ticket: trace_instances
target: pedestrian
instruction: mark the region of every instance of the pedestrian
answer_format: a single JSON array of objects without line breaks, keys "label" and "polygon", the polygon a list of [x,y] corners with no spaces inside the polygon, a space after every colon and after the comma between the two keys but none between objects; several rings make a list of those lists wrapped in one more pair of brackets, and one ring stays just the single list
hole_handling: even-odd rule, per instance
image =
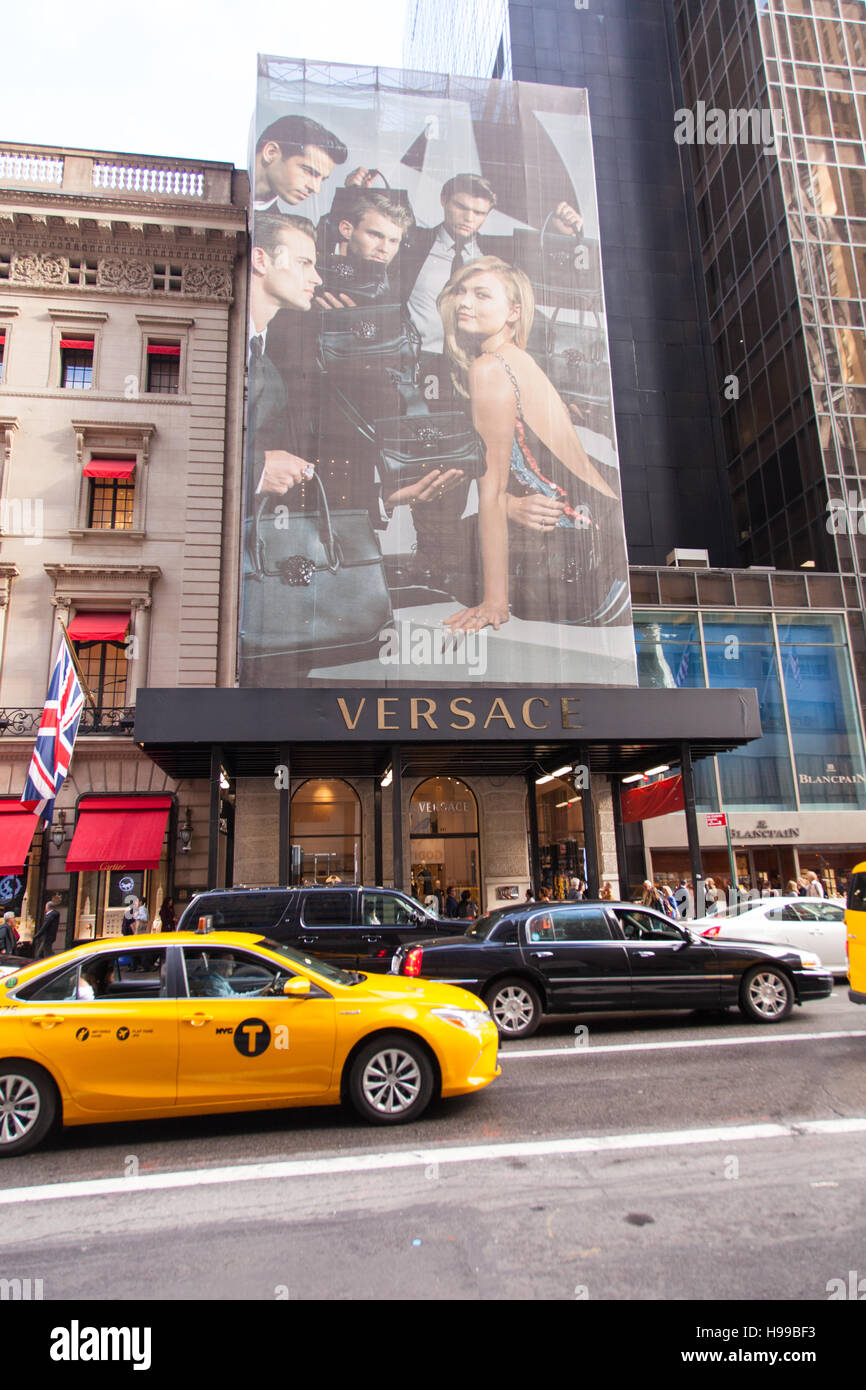
[{"label": "pedestrian", "polygon": [[163,932],[176,930],[176,916],[173,898],[170,897],[163,900],[160,914]]},{"label": "pedestrian", "polygon": [[538,898],[538,902],[550,902],[552,896],[551,889],[546,885],[542,885],[539,891]]},{"label": "pedestrian", "polygon": [[9,911],[4,914],[0,926],[0,954],[6,954],[15,955],[18,937],[15,928],[15,917],[13,912]]},{"label": "pedestrian", "polygon": [[525,902],[534,902],[535,898],[531,886],[526,889]]},{"label": "pedestrian", "polygon": [[439,911],[439,900],[436,894],[431,891],[425,895],[423,902],[423,906],[434,915],[438,915]]},{"label": "pedestrian", "polygon": [[652,881],[646,880],[642,884],[641,905],[654,908],[659,911],[664,911],[661,895],[658,889]]},{"label": "pedestrian", "polygon": [[460,902],[458,906],[458,918],[463,919],[475,919],[478,915],[478,905],[472,898],[470,890],[466,889],[462,891]]},{"label": "pedestrian", "polygon": [[705,907],[705,915],[709,916],[713,916],[717,914],[719,910],[718,906],[719,894],[714,881],[710,876],[704,881]]},{"label": "pedestrian", "polygon": [[437,898],[438,905],[436,911],[438,916],[442,916],[444,912],[444,895],[440,880],[436,880],[434,884],[434,888],[433,890]]},{"label": "pedestrian", "polygon": [[59,894],[54,894],[46,904],[46,910],[41,927],[35,934],[33,943],[34,951],[33,959],[45,959],[53,953],[55,939],[60,923],[60,915],[59,910],[62,900]]},{"label": "pedestrian", "polygon": [[129,936],[135,934],[135,915],[138,904],[138,899],[132,898],[128,901],[121,924],[121,933],[125,936]]},{"label": "pedestrian", "polygon": [[807,871],[806,875],[807,891],[807,895],[811,897],[823,898],[825,894],[824,888],[820,880],[814,871]]},{"label": "pedestrian", "polygon": [[601,901],[609,902],[614,900],[614,896],[612,886],[608,881],[605,881],[602,886],[599,896]]},{"label": "pedestrian", "polygon": [[147,933],[149,928],[149,916],[147,907],[143,898],[134,914],[135,926],[135,934],[142,934]]},{"label": "pedestrian", "polygon": [[660,890],[662,901],[662,910],[670,917],[676,919],[679,915],[678,909],[673,890],[668,884],[663,884]]},{"label": "pedestrian", "polygon": [[786,890],[786,896],[799,896],[798,884],[796,880],[791,879],[787,881]]},{"label": "pedestrian", "polygon": [[808,896],[808,881],[804,875],[801,875],[798,879],[798,896]]},{"label": "pedestrian", "polygon": [[452,919],[456,919],[458,915],[459,904],[456,896],[454,884],[447,887],[444,911],[447,918]]}]

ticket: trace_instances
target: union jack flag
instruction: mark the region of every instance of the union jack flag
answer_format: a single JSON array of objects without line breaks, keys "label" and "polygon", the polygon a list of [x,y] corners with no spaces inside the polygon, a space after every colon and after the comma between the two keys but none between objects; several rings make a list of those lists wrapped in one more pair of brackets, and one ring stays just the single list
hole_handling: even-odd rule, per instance
[{"label": "union jack flag", "polygon": [[69,771],[75,738],[85,702],[85,693],[79,681],[66,639],[62,637],[52,673],[47,697],[26,782],[21,801],[38,816],[43,815],[46,828],[52,822],[56,797]]}]

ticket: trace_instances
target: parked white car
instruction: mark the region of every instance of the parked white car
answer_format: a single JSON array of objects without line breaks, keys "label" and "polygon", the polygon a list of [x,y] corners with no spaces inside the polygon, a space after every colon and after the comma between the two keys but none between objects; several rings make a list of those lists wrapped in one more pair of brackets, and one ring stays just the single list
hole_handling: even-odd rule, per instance
[{"label": "parked white car", "polygon": [[706,916],[688,924],[697,932],[710,938],[783,944],[817,953],[823,965],[837,975],[847,975],[846,938],[843,902],[809,897],[769,897],[753,903],[737,915]]}]

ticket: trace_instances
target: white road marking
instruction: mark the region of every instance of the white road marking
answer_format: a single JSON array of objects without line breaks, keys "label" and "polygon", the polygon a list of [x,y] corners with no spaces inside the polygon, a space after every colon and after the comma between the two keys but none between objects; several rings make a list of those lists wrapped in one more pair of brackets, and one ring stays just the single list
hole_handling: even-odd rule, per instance
[{"label": "white road marking", "polygon": [[751,1035],[743,1037],[691,1040],[679,1040],[634,1044],[603,1044],[597,1046],[591,1043],[563,1047],[517,1050],[500,1050],[500,1060],[516,1058],[593,1055],[611,1053],[696,1048],[704,1048],[753,1045],[779,1042],[812,1041],[823,1039],[856,1038],[866,1038],[866,1030],[840,1030],[815,1033],[775,1033],[767,1035]]},{"label": "white road marking", "polygon": [[494,1161],[515,1157],[532,1158],[573,1154],[579,1155],[719,1143],[727,1145],[760,1140],[866,1132],[866,1116],[845,1119],[744,1125],[703,1129],[503,1143],[359,1154],[312,1160],[294,1160],[143,1175],[133,1178],[104,1179],[15,1188],[0,1192],[0,1205],[81,1197],[110,1196],[175,1188],[193,1188],[211,1185],[411,1168],[421,1166]]}]

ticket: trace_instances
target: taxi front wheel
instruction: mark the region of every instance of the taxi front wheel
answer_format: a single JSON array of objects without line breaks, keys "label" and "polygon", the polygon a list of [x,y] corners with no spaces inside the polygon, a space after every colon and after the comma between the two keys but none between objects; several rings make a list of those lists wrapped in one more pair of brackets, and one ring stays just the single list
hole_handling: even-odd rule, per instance
[{"label": "taxi front wheel", "polygon": [[360,1051],[354,1060],[349,1078],[348,1091],[354,1108],[364,1118],[377,1124],[393,1124],[411,1121],[419,1117],[427,1107],[432,1096],[434,1084],[433,1067],[424,1047],[401,1034],[383,1034],[370,1041]]},{"label": "taxi front wheel", "polygon": [[0,1064],[0,1157],[12,1156],[32,1149],[43,1139],[51,1127],[57,1113],[57,1096],[52,1082],[40,1069],[25,1062],[6,1061]]}]

